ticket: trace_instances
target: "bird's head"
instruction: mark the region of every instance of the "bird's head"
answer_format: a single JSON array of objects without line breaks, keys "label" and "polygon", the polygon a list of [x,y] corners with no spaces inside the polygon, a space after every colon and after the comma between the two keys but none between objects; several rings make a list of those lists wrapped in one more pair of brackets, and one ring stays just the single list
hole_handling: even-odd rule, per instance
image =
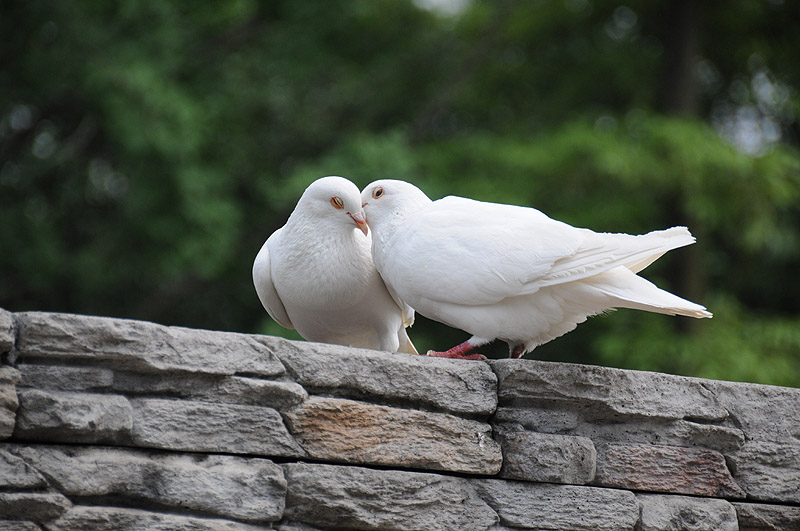
[{"label": "bird's head", "polygon": [[397,180],[384,179],[375,181],[363,189],[361,196],[362,204],[367,216],[368,223],[373,232],[382,231],[402,221],[408,215],[428,205],[432,202],[419,188],[408,182]]},{"label": "bird's head", "polygon": [[368,232],[365,213],[361,203],[359,191],[355,184],[344,178],[336,176],[329,176],[318,179],[308,186],[298,203],[298,207],[301,207],[316,219],[356,227],[366,236]]}]

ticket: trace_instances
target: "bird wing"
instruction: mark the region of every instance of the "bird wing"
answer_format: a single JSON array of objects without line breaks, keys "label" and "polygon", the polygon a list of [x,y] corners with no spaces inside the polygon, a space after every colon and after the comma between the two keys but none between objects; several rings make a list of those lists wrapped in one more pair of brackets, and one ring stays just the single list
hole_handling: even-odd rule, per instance
[{"label": "bird wing", "polygon": [[[476,201],[458,197],[447,197],[433,203],[407,220],[390,241],[388,251],[394,259],[387,261],[388,275],[396,286],[413,286],[414,294],[431,300],[472,306],[496,303],[508,297],[532,294],[542,288],[588,277],[621,265],[641,268],[656,258],[647,258],[667,251],[652,242],[658,238],[617,234],[600,234],[552,219],[536,209]],[[434,274],[418,274],[421,267]]]},{"label": "bird wing", "polygon": [[270,316],[283,327],[290,329],[295,329],[287,313],[283,303],[273,283],[272,278],[270,256],[270,247],[277,246],[282,228],[277,230],[269,237],[260,250],[255,259],[252,272],[254,285],[258,296],[262,304]]}]

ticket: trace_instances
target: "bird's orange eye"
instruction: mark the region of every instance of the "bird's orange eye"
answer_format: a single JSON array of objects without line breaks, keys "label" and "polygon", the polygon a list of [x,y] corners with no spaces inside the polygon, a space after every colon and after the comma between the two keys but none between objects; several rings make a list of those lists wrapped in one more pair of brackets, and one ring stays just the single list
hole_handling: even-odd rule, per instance
[{"label": "bird's orange eye", "polygon": [[342,200],[339,196],[335,196],[330,199],[331,204],[334,208],[339,209],[343,209],[344,205]]},{"label": "bird's orange eye", "polygon": [[382,187],[378,187],[373,190],[372,195],[374,199],[377,199],[384,195],[384,190]]}]

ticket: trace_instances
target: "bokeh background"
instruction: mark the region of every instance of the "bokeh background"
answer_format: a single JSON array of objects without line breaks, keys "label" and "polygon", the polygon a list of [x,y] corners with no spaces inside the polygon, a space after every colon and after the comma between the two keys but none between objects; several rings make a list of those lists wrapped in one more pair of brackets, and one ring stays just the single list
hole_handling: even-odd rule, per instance
[{"label": "bokeh background", "polygon": [[[800,387],[800,23],[800,2],[773,0],[662,1],[276,0],[67,2],[28,0],[0,3],[0,304],[10,311],[44,310],[136,318],[174,325],[298,337],[269,320],[251,284],[251,262],[265,239],[286,220],[302,190],[317,177],[337,173],[362,186],[380,177],[413,181],[433,198],[454,194],[539,208],[552,217],[599,231],[639,233],[680,224],[689,226],[699,243],[668,254],[644,273],[664,288],[707,306],[716,317],[701,321],[622,310],[591,319],[573,332],[532,352],[531,357]],[[444,349],[466,339],[466,334],[419,318],[411,333],[419,349]],[[486,351],[495,356],[507,355],[502,343]]]}]

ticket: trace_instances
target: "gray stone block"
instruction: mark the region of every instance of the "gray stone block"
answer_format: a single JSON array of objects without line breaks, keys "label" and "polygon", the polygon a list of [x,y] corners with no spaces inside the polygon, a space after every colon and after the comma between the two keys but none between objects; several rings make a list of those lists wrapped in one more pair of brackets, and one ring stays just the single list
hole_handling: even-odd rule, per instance
[{"label": "gray stone block", "polygon": [[597,453],[591,440],[584,437],[544,434],[532,432],[508,432],[500,435],[503,455],[503,464],[500,476],[506,478],[542,482],[579,485],[587,484],[593,480],[595,475]]},{"label": "gray stone block", "polygon": [[60,442],[109,443],[124,441],[129,435],[132,425],[132,407],[124,396],[114,395],[78,393],[19,388],[18,393],[20,402],[14,436],[23,439],[42,441]]},{"label": "gray stone block", "polygon": [[13,314],[2,308],[0,308],[0,354],[5,353],[10,351],[14,345],[15,341],[15,327],[14,325]]},{"label": "gray stone block", "polygon": [[18,406],[18,399],[16,391],[16,385],[20,377],[19,371],[7,365],[0,365],[0,440],[8,439],[13,432],[16,420],[16,413]]},{"label": "gray stone block", "polygon": [[215,375],[191,373],[179,374],[169,372],[151,373],[139,373],[99,367],[56,365],[45,365],[21,363],[19,367],[21,377],[19,385],[25,387],[63,391],[94,392],[104,392],[131,395],[141,395],[196,399],[215,402],[254,405],[265,405],[276,408],[287,408],[301,403],[309,394],[296,382],[267,380],[258,378],[224,375]]},{"label": "gray stone block", "polygon": [[322,391],[335,390],[335,394],[352,398],[383,399],[391,403],[398,401],[410,404],[422,403],[438,409],[459,414],[487,415],[495,410],[497,403],[496,389],[497,379],[490,367],[483,363],[468,364],[455,360],[403,354],[395,354],[316,343],[291,343],[278,352],[278,356],[285,364],[289,372],[298,382],[311,391]]},{"label": "gray stone block", "polygon": [[229,520],[213,518],[203,518],[134,509],[113,507],[81,506],[74,506],[57,520],[48,525],[48,531],[137,531],[141,530],[180,531],[258,531],[272,528],[268,526],[253,525]]},{"label": "gray stone block", "polygon": [[309,456],[318,459],[358,464],[373,464],[490,475],[499,472],[502,461],[502,455],[498,443],[492,439],[492,428],[486,423],[461,418],[449,414],[388,407],[335,398],[311,397],[299,407],[287,413],[286,418],[292,433]]},{"label": "gray stone block", "polygon": [[7,531],[41,531],[42,529],[39,525],[34,522],[30,521],[16,520],[0,520],[0,530]]},{"label": "gray stone block", "polygon": [[686,377],[650,372],[625,370],[606,367],[524,360],[504,359],[489,362],[499,379],[499,399],[501,404],[516,405],[535,404],[542,399],[572,402],[579,401],[585,410],[596,409],[604,416],[610,413],[621,415],[663,418],[701,420],[705,422],[718,422],[727,418],[729,412],[718,403],[714,393],[704,386],[704,380]]},{"label": "gray stone block", "polygon": [[738,428],[725,425],[700,423],[688,420],[626,415],[598,408],[591,403],[575,402],[542,399],[536,405],[531,404],[518,407],[500,406],[492,420],[495,426],[509,430],[527,430],[545,433],[565,434],[588,437],[597,442],[671,445],[678,446],[700,446],[722,452],[731,452],[741,447],[745,440],[744,432]]},{"label": "gray stone block", "polygon": [[69,497],[120,498],[136,504],[149,503],[178,510],[254,522],[270,522],[279,520],[283,514],[286,484],[281,468],[267,459],[214,455],[201,456],[166,454],[130,450],[95,447],[77,447],[4,445],[5,449],[21,457],[31,466],[47,477],[53,486]]},{"label": "gray stone block", "polygon": [[542,484],[491,479],[469,480],[480,496],[500,515],[500,523],[512,528],[543,529],[554,531],[612,531],[633,530],[639,516],[639,505],[633,493],[621,490],[577,486]]},{"label": "gray stone block", "polygon": [[800,507],[794,506],[783,506],[779,505],[735,502],[734,501],[733,506],[736,511],[738,519],[739,531],[773,531],[796,530],[800,529]]},{"label": "gray stone block", "polygon": [[106,365],[118,369],[145,372],[173,371],[195,373],[270,377],[285,374],[285,369],[272,351],[281,343],[275,338],[267,339],[261,336],[164,326],[149,322],[68,314],[36,312],[15,313],[18,334],[16,348],[24,362],[27,357],[70,362],[76,360],[97,365]]},{"label": "gray stone block", "polygon": [[484,530],[497,521],[497,514],[476,495],[468,480],[434,474],[387,470],[375,470],[356,467],[298,463],[284,465],[289,488],[287,496],[286,519],[326,528],[385,530]]},{"label": "gray stone block", "polygon": [[67,510],[71,505],[70,501],[60,493],[45,491],[0,492],[0,519],[33,521],[39,523],[47,522],[57,518]]},{"label": "gray stone block", "polygon": [[770,501],[800,503],[800,441],[789,439],[779,443],[755,439],[747,441],[742,449],[732,454],[730,460],[736,478],[741,484],[751,499],[761,501]]},{"label": "gray stone block", "polygon": [[113,386],[115,374],[112,369],[98,367],[70,366],[66,360],[62,365],[43,365],[23,363],[17,364],[21,375],[19,386],[43,390],[47,389],[61,391],[86,392],[114,392]]},{"label": "gray stone block", "polygon": [[731,382],[710,382],[710,386],[747,436],[747,440],[740,449],[731,452],[727,455],[732,466],[735,477],[745,490],[750,499],[764,501],[774,501],[800,504],[800,389]]},{"label": "gray stone block", "polygon": [[597,469],[594,484],[602,486],[655,492],[723,497],[744,498],[745,493],[734,480],[726,466],[724,457],[717,452],[709,450],[680,447],[652,445],[633,445],[615,444],[611,445],[598,446]]},{"label": "gray stone block", "polygon": [[44,477],[22,459],[4,450],[0,450],[0,490],[8,490],[15,489],[24,490],[43,489],[48,486]]},{"label": "gray stone block", "polygon": [[641,517],[637,531],[681,531],[685,530],[700,531],[739,531],[735,509],[730,503],[722,499],[700,498],[682,496],[647,494],[636,494],[641,508]]},{"label": "gray stone block", "polygon": [[161,395],[165,397],[194,399],[212,402],[267,406],[278,409],[285,409],[301,403],[308,395],[304,388],[295,382],[267,380],[256,378],[234,376],[200,375],[195,374],[178,377],[125,372],[118,372],[114,377],[113,389],[117,392],[154,396]]},{"label": "gray stone block", "polygon": [[131,399],[133,410],[132,440],[136,446],[174,450],[221,452],[270,456],[298,457],[306,454],[288,432],[279,413],[274,408],[182,400],[150,399]]}]

